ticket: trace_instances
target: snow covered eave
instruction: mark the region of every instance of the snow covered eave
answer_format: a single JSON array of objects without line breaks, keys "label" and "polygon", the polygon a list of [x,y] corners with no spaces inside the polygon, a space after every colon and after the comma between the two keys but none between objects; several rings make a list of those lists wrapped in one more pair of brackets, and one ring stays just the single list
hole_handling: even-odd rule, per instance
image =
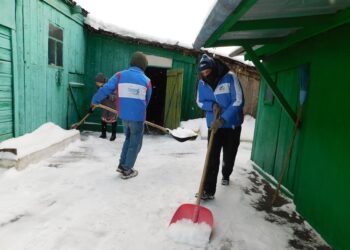
[{"label": "snow covered eave", "polygon": [[243,0],[218,0],[202,27],[193,45],[194,48],[198,49],[204,47],[204,46],[208,40],[212,35],[221,25],[237,7],[241,2]]}]

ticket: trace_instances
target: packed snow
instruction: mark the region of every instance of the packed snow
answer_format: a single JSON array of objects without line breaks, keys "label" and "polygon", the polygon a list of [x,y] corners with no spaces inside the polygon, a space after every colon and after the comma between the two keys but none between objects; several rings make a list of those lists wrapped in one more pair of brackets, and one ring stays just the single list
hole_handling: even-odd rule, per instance
[{"label": "packed snow", "polygon": [[211,228],[208,224],[204,223],[194,223],[188,219],[182,219],[170,225],[168,229],[168,234],[169,238],[175,242],[188,245],[188,246],[192,246],[196,248],[202,248],[206,247],[209,241],[210,236],[211,232]]},{"label": "packed snow", "polygon": [[[23,157],[32,153],[46,148],[54,144],[64,140],[75,135],[79,134],[79,131],[75,130],[65,130],[53,123],[46,123],[41,126],[32,132],[19,137],[10,139],[0,143],[0,148],[17,148],[17,157],[13,157],[10,159],[15,159]],[[0,155],[0,159],[2,158]]]},{"label": "packed snow", "polygon": [[[180,231],[185,229],[174,229],[167,227],[178,206],[187,203],[194,204],[204,164],[207,141],[200,139],[180,143],[169,136],[159,135],[145,135],[142,149],[134,167],[140,172],[136,178],[122,180],[116,170],[124,138],[123,134],[118,134],[115,142],[100,139],[97,132],[82,132],[81,141],[73,142],[64,150],[38,163],[30,165],[22,171],[14,169],[0,169],[0,250],[57,250],[104,250],[108,249],[119,250],[151,249],[156,250],[225,249],[260,250],[273,249],[280,250],[294,248],[289,245],[290,240],[295,240],[294,228],[306,228],[307,232],[313,232],[310,226],[305,223],[298,224],[277,220],[276,224],[265,218],[270,214],[258,210],[252,205],[264,194],[264,187],[253,185],[262,182],[250,164],[251,142],[241,142],[229,186],[223,186],[218,182],[215,200],[200,203],[209,209],[214,217],[214,228],[209,242],[205,238],[197,248],[191,240],[179,241]],[[290,214],[295,213],[293,204],[282,208]],[[254,175],[259,178],[253,182],[249,179]],[[323,242],[315,232],[317,242]],[[52,136],[49,129],[46,136]]]},{"label": "packed snow", "polygon": [[197,135],[193,130],[179,127],[179,128],[172,130],[169,132],[174,136],[180,138],[187,138],[197,136]]}]

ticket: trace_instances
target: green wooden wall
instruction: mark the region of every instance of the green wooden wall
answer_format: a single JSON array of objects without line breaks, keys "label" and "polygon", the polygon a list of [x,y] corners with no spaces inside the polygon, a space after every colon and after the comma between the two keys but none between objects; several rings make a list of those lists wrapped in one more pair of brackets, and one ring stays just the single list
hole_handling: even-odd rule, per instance
[{"label": "green wooden wall", "polygon": [[[84,106],[80,107],[83,113],[87,111],[92,97],[96,90],[95,85],[95,77],[97,73],[102,72],[107,76],[110,77],[118,71],[127,69],[129,66],[131,55],[136,51],[141,51],[146,54],[151,55],[169,58],[173,59],[172,69],[182,69],[184,72],[181,107],[181,120],[185,120],[199,117],[200,111],[197,107],[195,100],[197,66],[195,57],[183,55],[182,53],[164,49],[149,45],[136,44],[119,38],[113,38],[109,36],[89,32],[87,35],[86,71],[85,78],[85,87],[81,91],[81,95],[84,100]],[[88,122],[99,123],[100,117],[99,110],[90,117]],[[97,128],[89,127],[91,129],[95,129]]]},{"label": "green wooden wall", "polygon": [[[46,0],[42,1],[34,0],[18,0],[16,3],[16,34],[17,62],[16,67],[18,79],[14,83],[17,98],[15,108],[18,115],[18,135],[32,131],[44,123],[51,121],[64,128],[68,127],[68,94],[67,90],[70,75],[75,75],[83,77],[85,64],[85,36],[83,26],[83,17],[81,13],[75,13],[71,7],[59,0]],[[48,39],[49,23],[63,29],[63,67],[48,66]]]},{"label": "green wooden wall", "polygon": [[[345,25],[292,47],[264,61],[272,76],[277,77],[278,86],[286,97],[292,108],[297,109],[299,87],[298,87],[296,70],[301,64],[310,63],[310,81],[308,98],[305,104],[302,124],[299,130],[287,176],[283,183],[294,195],[294,200],[299,211],[335,249],[349,249],[350,241],[350,218],[348,214],[350,205],[349,185],[350,171],[350,164],[347,155],[350,145],[350,106],[349,102],[350,84],[349,66],[350,50],[350,25]],[[277,102],[270,104],[264,103],[264,96],[265,84],[261,84],[256,129],[252,154],[252,160],[264,170],[278,179],[282,160],[285,156],[291,135],[293,125]]]}]

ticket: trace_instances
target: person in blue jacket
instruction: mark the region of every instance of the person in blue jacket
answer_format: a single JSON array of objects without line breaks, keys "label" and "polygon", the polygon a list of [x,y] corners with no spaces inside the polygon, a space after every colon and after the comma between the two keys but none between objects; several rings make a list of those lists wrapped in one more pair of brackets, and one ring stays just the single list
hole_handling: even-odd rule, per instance
[{"label": "person in blue jacket", "polygon": [[91,103],[90,112],[94,110],[94,105],[98,104],[114,91],[117,93],[117,109],[119,116],[122,121],[124,129],[125,139],[119,161],[119,165],[116,171],[122,173],[121,178],[126,179],[137,176],[138,171],[133,169],[135,163],[142,146],[142,142],[144,129],[144,123],[146,115],[146,109],[151,97],[152,92],[151,81],[144,73],[144,72],[148,65],[147,57],[141,52],[135,52],[132,56],[130,63],[130,67],[126,70],[117,73],[105,84],[98,91],[93,97]]},{"label": "person in blue jacket", "polygon": [[[207,176],[204,187],[203,200],[208,200],[213,199],[216,191],[217,177],[219,171],[221,148],[223,152],[222,173],[221,185],[229,185],[229,179],[233,169],[238,148],[240,143],[241,125],[243,122],[243,112],[244,100],[243,91],[239,80],[228,68],[224,63],[217,59],[212,58],[205,54],[201,58],[199,64],[199,70],[202,78],[198,81],[197,98],[197,103],[200,108],[206,112],[206,120],[208,128],[208,142],[211,135],[215,135],[208,162],[208,169]],[[218,117],[214,117],[217,111]]]}]

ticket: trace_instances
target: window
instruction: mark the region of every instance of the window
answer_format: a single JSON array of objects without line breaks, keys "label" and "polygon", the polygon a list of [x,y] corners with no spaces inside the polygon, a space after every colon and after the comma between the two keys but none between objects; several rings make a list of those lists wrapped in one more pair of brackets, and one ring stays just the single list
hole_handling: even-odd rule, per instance
[{"label": "window", "polygon": [[63,67],[63,30],[51,24],[49,24],[49,29],[48,50],[48,63],[49,65],[53,65]]}]

